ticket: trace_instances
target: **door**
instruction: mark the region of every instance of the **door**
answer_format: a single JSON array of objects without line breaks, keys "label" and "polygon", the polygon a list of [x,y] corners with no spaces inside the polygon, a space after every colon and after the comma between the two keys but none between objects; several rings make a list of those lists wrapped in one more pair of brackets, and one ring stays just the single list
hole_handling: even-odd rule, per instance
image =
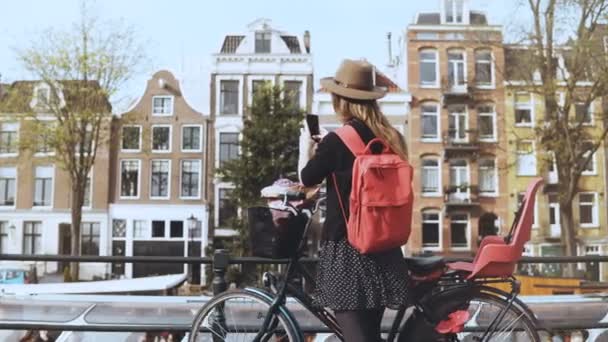
[{"label": "door", "polygon": [[[60,255],[71,255],[71,225],[66,223],[61,223],[63,224],[59,224],[59,243],[58,250]],[[69,267],[69,262],[58,262],[58,272],[62,272],[67,267]]]},{"label": "door", "polygon": [[465,106],[451,106],[449,110],[449,137],[451,142],[467,142],[467,115]]},{"label": "door", "polygon": [[466,160],[454,160],[450,162],[450,182],[451,192],[449,196],[451,200],[460,201],[465,201],[469,199],[469,181],[468,166]]}]

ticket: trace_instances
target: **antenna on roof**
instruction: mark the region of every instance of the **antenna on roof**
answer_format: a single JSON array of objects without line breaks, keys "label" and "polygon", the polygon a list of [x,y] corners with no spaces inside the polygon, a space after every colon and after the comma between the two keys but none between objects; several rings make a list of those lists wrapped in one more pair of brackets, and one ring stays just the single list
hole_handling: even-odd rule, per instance
[{"label": "antenna on roof", "polygon": [[387,66],[393,66],[394,60],[393,62],[392,49],[392,43],[391,38],[392,34],[393,33],[389,32],[387,34],[388,53],[388,62]]}]

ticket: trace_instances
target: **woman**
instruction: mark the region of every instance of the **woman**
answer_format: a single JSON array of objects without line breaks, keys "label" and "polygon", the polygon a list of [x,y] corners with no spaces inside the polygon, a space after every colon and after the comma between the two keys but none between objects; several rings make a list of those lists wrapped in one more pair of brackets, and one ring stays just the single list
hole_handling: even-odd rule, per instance
[{"label": "woman", "polygon": [[[369,341],[380,341],[380,325],[385,308],[406,305],[407,270],[401,250],[397,248],[385,252],[361,255],[347,241],[346,223],[342,215],[332,173],[336,175],[336,184],[347,214],[351,187],[354,156],[336,133],[328,133],[317,145],[307,132],[301,135],[299,165],[301,182],[308,187],[327,181],[327,213],[322,235],[322,246],[317,274],[317,284],[316,303],[333,310],[348,342]],[[321,86],[332,94],[333,106],[339,120],[344,124],[353,126],[365,144],[377,137],[386,141],[395,153],[407,160],[407,149],[404,139],[381,112],[376,101],[385,95],[385,91],[374,86],[374,69],[369,63],[349,60],[344,60],[334,78],[321,79]]]}]

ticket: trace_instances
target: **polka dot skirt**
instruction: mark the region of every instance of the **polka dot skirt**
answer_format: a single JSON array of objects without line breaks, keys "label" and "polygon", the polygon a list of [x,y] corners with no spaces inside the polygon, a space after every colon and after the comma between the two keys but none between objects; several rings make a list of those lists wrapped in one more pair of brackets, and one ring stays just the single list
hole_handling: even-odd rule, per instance
[{"label": "polka dot skirt", "polygon": [[400,249],[395,249],[385,252],[364,255],[355,250],[346,239],[335,241],[323,241],[317,272],[317,287],[315,297],[315,304],[335,310],[348,310],[371,309],[387,307],[392,308],[397,308],[405,305],[407,301],[407,285],[408,281],[407,268]]}]

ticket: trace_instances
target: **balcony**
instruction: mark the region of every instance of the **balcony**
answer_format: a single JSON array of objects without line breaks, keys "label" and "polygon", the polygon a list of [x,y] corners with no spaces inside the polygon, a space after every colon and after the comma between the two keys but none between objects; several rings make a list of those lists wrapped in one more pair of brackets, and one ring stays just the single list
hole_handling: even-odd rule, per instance
[{"label": "balcony", "polygon": [[444,153],[445,160],[456,157],[471,157],[476,158],[480,148],[478,137],[478,130],[465,130],[463,135],[452,128],[444,133],[443,137]]},{"label": "balcony", "polygon": [[441,90],[442,88],[442,103],[444,107],[454,104],[466,104],[472,99],[472,95],[473,89],[466,81],[461,83],[456,83],[452,80],[444,78],[442,81]]},{"label": "balcony", "polygon": [[559,183],[557,170],[556,170],[554,166],[553,171],[549,170],[544,176],[544,181],[543,192],[546,193],[553,193],[558,192],[559,188]]},{"label": "balcony", "polygon": [[444,200],[447,210],[456,210],[471,209],[479,207],[479,191],[478,186],[474,185],[470,185],[462,184],[463,185],[450,186],[444,187]]}]

